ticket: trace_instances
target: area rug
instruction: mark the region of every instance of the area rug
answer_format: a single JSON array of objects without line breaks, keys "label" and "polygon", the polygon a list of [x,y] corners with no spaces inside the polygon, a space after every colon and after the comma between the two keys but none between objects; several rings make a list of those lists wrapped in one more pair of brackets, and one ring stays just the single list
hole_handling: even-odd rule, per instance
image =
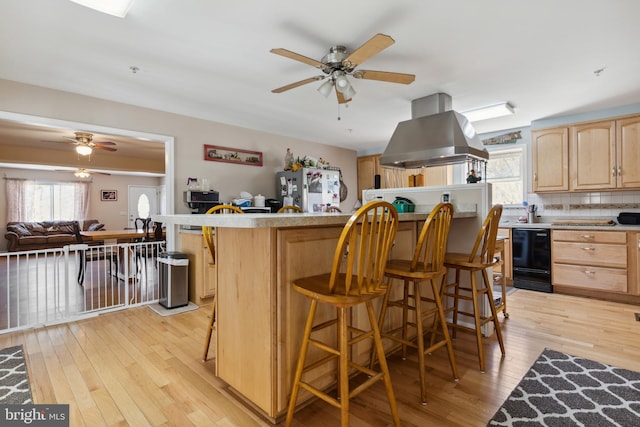
[{"label": "area rug", "polygon": [[18,346],[10,347],[0,350],[0,405],[24,404],[28,404],[32,403],[32,397],[22,344]]},{"label": "area rug", "polygon": [[188,305],[185,306],[168,309],[164,307],[158,303],[154,303],[147,306],[153,311],[161,316],[168,316],[182,313],[198,309],[199,306],[189,301]]},{"label": "area rug", "polygon": [[549,349],[545,349],[540,356],[489,422],[488,426],[624,426],[640,426],[640,373],[611,366]]}]

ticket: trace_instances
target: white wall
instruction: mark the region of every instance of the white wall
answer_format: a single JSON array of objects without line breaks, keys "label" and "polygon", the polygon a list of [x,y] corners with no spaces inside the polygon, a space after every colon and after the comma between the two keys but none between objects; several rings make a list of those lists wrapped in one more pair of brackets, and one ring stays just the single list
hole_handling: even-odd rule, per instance
[{"label": "white wall", "polygon": [[[186,187],[187,177],[207,177],[215,190],[219,191],[222,200],[230,200],[242,191],[275,197],[275,171],[281,170],[286,149],[290,147],[296,157],[307,155],[327,160],[334,166],[342,168],[344,181],[351,190],[344,206],[351,208],[357,199],[356,151],[224,124],[88,97],[0,79],[0,110],[16,113],[76,122],[174,137],[175,145],[174,161],[175,213],[189,213],[188,207],[182,201],[182,192]],[[263,152],[263,167],[204,161],[204,144],[215,145]]]}]

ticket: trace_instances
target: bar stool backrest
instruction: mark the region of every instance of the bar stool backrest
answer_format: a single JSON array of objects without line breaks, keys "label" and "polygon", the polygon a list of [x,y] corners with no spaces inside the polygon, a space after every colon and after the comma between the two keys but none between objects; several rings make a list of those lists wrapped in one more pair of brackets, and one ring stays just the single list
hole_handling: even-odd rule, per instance
[{"label": "bar stool backrest", "polygon": [[484,221],[482,226],[479,232],[472,251],[469,256],[469,262],[472,263],[478,256],[481,263],[488,265],[494,264],[495,251],[495,247],[498,229],[503,207],[502,205],[498,204],[492,207]]},{"label": "bar stool backrest", "polygon": [[344,281],[344,288],[339,288],[347,295],[361,295],[378,292],[384,285],[384,273],[389,253],[394,241],[398,225],[398,213],[391,203],[383,201],[373,201],[363,206],[351,216],[343,230],[336,246],[329,285],[329,293],[336,294],[338,281]]},{"label": "bar stool backrest", "polygon": [[[209,226],[202,226],[202,231],[205,242],[210,253],[213,261],[215,265],[215,255],[214,240],[213,227]],[[244,212],[239,208],[235,206],[227,205],[216,205],[208,210],[205,214],[243,214]]]},{"label": "bar stool backrest", "polygon": [[411,266],[411,271],[421,270],[422,271],[438,271],[443,270],[447,244],[447,240],[453,216],[453,207],[451,203],[440,203],[432,209],[422,228],[418,239]]}]

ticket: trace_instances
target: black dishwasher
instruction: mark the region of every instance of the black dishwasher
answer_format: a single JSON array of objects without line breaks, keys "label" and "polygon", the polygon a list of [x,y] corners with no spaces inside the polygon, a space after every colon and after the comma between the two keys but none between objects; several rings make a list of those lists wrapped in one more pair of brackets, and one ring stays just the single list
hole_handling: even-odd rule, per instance
[{"label": "black dishwasher", "polygon": [[515,288],[526,289],[544,292],[553,292],[551,280],[551,242],[549,229],[531,228],[512,228],[513,283]]}]

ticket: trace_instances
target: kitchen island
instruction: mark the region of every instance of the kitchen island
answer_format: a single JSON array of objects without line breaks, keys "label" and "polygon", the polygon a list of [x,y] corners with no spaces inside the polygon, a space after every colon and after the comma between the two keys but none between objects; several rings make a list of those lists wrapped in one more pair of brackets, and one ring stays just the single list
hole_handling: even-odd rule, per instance
[{"label": "kitchen island", "polygon": [[[291,285],[295,279],[330,271],[334,252],[340,233],[351,215],[346,213],[308,214],[183,215],[157,215],[154,219],[170,226],[187,225],[196,226],[209,225],[216,228],[217,301],[215,342],[212,347],[215,357],[215,374],[228,385],[233,394],[271,422],[276,423],[286,411],[290,389],[309,304],[308,299],[294,291]],[[399,213],[400,223],[392,253],[393,257],[412,257],[418,230],[429,213]],[[475,237],[478,215],[475,210],[455,212],[453,229]],[[318,373],[317,380],[328,387],[334,382],[334,374],[330,369]],[[353,351],[361,360],[369,357],[369,344],[363,343]],[[367,323],[366,313],[357,311],[352,320],[354,326]],[[318,318],[331,318],[336,313],[327,307],[325,311],[318,309]],[[390,317],[386,327],[399,323],[401,319]],[[299,403],[303,403],[310,397],[301,393]],[[202,324],[203,345],[207,325]],[[318,358],[318,354],[310,351],[310,358]]]}]

